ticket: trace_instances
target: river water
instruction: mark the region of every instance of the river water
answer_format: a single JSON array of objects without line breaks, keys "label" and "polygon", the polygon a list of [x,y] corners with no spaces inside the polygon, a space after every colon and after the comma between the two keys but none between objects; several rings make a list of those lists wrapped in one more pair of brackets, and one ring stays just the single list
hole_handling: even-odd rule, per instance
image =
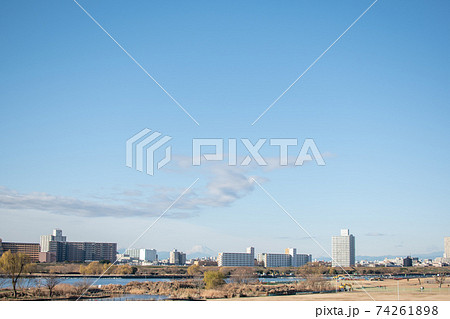
[{"label": "river water", "polygon": [[[103,277],[97,280],[95,277],[64,277],[61,283],[70,284],[74,284],[80,281],[85,281],[96,286],[100,285],[117,284],[124,285],[130,282],[166,282],[180,280],[188,280],[185,278],[132,278],[110,277]],[[258,280],[265,283],[287,283],[301,281],[305,279],[298,277],[260,277]],[[38,278],[25,278],[21,280],[20,286],[24,288],[36,287],[38,283]],[[9,279],[0,278],[0,288],[10,287],[11,285]],[[388,277],[391,278],[414,278],[418,277],[422,278],[432,276],[430,275],[426,276],[402,276]],[[381,277],[373,275],[374,276],[355,276],[355,278],[364,279],[368,280],[373,277]],[[331,280],[333,277],[325,277]],[[227,282],[230,282],[230,279],[226,279]]]},{"label": "river water", "polygon": [[[110,277],[103,277],[99,279],[92,277],[63,277],[61,283],[74,285],[77,282],[84,281],[90,284],[94,284],[96,286],[100,285],[117,284],[124,285],[130,282],[164,282],[188,280],[184,278],[175,278],[177,279],[169,278],[132,278]],[[274,283],[291,282],[302,281],[302,278],[294,277],[283,277],[269,278],[266,277],[262,278],[258,278],[260,282]],[[20,285],[22,288],[26,288],[37,287],[39,278],[22,278]],[[0,288],[12,287],[9,279],[5,279],[4,282],[0,281]],[[225,281],[229,282],[229,278]]]},{"label": "river water", "polygon": [[124,295],[113,297],[104,298],[88,299],[85,300],[89,301],[147,301],[149,300],[160,301],[168,299],[170,297],[163,295],[146,295],[128,294],[124,294]]}]

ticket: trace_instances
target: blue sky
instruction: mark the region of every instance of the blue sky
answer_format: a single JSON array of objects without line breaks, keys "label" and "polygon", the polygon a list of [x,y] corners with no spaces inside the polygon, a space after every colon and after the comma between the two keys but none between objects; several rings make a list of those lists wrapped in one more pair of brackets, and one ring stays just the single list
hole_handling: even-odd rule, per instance
[{"label": "blue sky", "polygon": [[[78,1],[82,6],[196,118],[198,126],[97,26],[72,0],[35,2],[16,1],[3,3],[0,15],[0,70],[0,144],[3,150],[0,159],[0,235],[6,241],[38,241],[38,237],[59,226],[73,240],[115,241],[124,249],[187,187],[198,177],[192,193],[181,201],[143,237],[137,246],[168,250],[174,248],[187,251],[199,244],[217,251],[239,251],[252,244],[259,251],[280,251],[289,246],[317,257],[326,255],[256,185],[247,183],[252,175],[329,251],[331,236],[348,227],[357,238],[357,254],[368,255],[424,253],[443,250],[443,236],[449,236],[450,136],[448,36],[450,28],[446,14],[450,8],[448,1],[378,1],[366,15],[263,117],[252,127],[252,122],[373,2],[369,1],[223,1],[167,2],[145,1]],[[174,162],[150,177],[125,166],[125,141],[145,127],[170,135],[174,158],[190,158],[192,138],[248,138],[255,142],[260,138],[313,138],[322,153],[328,154],[324,168],[314,164],[273,170],[232,168],[214,164],[194,168]],[[276,148],[265,148],[262,153],[269,157],[277,156]],[[239,156],[247,155],[240,147]],[[299,146],[291,155],[297,156]]]}]

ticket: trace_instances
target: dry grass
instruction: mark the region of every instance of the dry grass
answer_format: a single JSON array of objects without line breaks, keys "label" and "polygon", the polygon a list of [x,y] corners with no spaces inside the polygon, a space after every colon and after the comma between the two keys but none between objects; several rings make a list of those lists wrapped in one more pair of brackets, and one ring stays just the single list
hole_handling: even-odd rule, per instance
[{"label": "dry grass", "polygon": [[[422,279],[400,280],[389,279],[382,281],[349,280],[344,282],[352,285],[353,291],[349,292],[327,293],[309,293],[307,292],[329,291],[336,287],[337,282],[325,280],[319,276],[311,275],[304,281],[296,283],[282,284],[240,283],[229,283],[214,289],[205,289],[201,280],[193,280],[166,282],[131,282],[125,285],[112,284],[102,286],[101,289],[91,288],[87,296],[134,294],[166,295],[172,299],[193,300],[218,299],[237,300],[262,300],[267,301],[278,300],[372,300],[371,297],[376,300],[450,300],[450,282],[449,278],[440,288],[433,278]],[[88,286],[89,282],[82,283],[75,285],[61,283],[55,287],[54,299],[70,299],[83,293]],[[25,288],[20,291],[20,299],[39,299],[48,298],[48,289],[42,287]],[[10,290],[0,290],[0,299],[11,299],[12,294]]]},{"label": "dry grass", "polygon": [[[236,298],[230,300],[261,301],[371,301],[373,299],[377,301],[450,301],[450,287],[447,281],[440,289],[438,284],[431,277],[420,282],[416,279],[407,280],[405,279],[399,280],[389,279],[382,281],[367,281],[363,280],[353,281],[347,281],[353,286],[354,290],[349,292],[328,293],[314,294],[288,295],[284,296],[263,296],[238,299]],[[335,285],[335,282],[329,282],[330,285]],[[425,287],[421,292],[420,287]]]}]

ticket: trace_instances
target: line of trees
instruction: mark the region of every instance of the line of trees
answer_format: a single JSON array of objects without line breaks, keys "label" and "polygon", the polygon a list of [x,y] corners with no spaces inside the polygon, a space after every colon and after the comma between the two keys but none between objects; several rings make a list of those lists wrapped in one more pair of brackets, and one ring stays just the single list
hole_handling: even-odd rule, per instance
[{"label": "line of trees", "polygon": [[134,274],[138,269],[129,265],[113,265],[108,262],[104,262],[94,261],[87,265],[81,265],[79,270],[80,274],[88,275],[111,274],[119,274],[121,275]]}]

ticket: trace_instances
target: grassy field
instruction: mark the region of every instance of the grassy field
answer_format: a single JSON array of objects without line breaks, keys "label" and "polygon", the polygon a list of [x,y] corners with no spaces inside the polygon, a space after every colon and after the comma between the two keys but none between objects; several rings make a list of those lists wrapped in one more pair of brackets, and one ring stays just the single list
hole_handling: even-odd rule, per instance
[{"label": "grassy field", "polygon": [[[253,300],[264,301],[333,301],[369,301],[373,299],[377,301],[424,301],[450,301],[450,286],[447,282],[440,287],[432,278],[427,279],[421,279],[420,284],[418,279],[404,279],[400,280],[388,279],[381,281],[367,281],[363,280],[353,281],[345,281],[352,284],[353,291],[346,292],[315,294],[292,295],[284,296],[273,296],[221,299],[219,300],[240,301],[249,301]],[[425,287],[421,292],[420,287]]]}]

